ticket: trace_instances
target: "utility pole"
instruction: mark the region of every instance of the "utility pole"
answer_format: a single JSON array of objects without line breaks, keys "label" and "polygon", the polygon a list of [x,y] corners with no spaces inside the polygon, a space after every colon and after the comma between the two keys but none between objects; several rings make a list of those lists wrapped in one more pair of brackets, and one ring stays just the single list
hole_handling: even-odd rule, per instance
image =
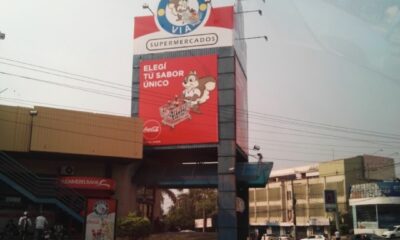
[{"label": "utility pole", "polygon": [[336,227],[336,231],[339,231],[340,233],[339,228],[339,216],[338,207],[336,207],[335,214],[335,219]]},{"label": "utility pole", "polygon": [[294,240],[298,239],[297,238],[296,227],[297,222],[296,224],[296,201],[297,201],[294,193],[293,195],[292,201],[293,211],[293,234]]},{"label": "utility pole", "polygon": [[291,180],[292,190],[292,207],[293,229],[293,236],[294,240],[298,239],[297,238],[296,229],[296,202],[297,204],[296,196],[294,192],[294,189],[293,180]]}]

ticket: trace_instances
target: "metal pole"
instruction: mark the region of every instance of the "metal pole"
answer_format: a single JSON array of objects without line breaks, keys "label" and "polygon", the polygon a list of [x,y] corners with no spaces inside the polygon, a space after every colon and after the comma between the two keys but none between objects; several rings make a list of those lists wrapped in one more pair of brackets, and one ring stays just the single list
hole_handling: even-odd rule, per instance
[{"label": "metal pole", "polygon": [[291,180],[292,188],[292,204],[293,220],[293,234],[294,240],[298,239],[297,238],[296,229],[296,197],[294,193],[294,189],[293,180]]},{"label": "metal pole", "polygon": [[336,230],[340,233],[339,228],[339,213],[338,204],[337,197],[337,193],[338,192],[334,191],[335,199],[336,206],[335,213],[336,226]]},{"label": "metal pole", "polygon": [[339,217],[338,210],[336,207],[335,216],[336,225],[336,229],[340,234],[339,227]]}]

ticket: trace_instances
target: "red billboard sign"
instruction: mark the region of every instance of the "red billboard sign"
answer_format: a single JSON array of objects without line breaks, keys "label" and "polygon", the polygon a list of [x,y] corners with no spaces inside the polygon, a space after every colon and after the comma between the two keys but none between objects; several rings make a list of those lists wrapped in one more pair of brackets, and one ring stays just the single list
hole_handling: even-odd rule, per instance
[{"label": "red billboard sign", "polygon": [[167,145],[213,143],[218,142],[218,117],[217,64],[217,55],[210,55],[208,56],[199,56],[168,59],[146,60],[140,62],[139,113],[139,117],[143,119],[144,123],[143,133],[144,137],[144,143],[147,145]]},{"label": "red billboard sign", "polygon": [[115,184],[116,186],[115,180],[107,178],[93,177],[70,176],[69,176],[67,177],[60,177],[59,179],[60,183],[67,187],[77,189],[99,190],[105,190],[114,191],[115,189]]}]

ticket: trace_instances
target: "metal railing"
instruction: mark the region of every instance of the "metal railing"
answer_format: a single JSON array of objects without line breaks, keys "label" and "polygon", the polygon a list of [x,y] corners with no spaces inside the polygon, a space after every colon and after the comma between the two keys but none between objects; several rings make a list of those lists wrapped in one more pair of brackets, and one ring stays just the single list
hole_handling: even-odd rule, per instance
[{"label": "metal railing", "polygon": [[64,187],[57,178],[45,177],[40,177],[11,157],[7,154],[0,151],[0,174],[3,179],[7,181],[9,185],[35,202],[40,203],[52,203],[56,205],[76,219],[81,222],[83,221],[82,213],[85,209],[86,205],[86,198],[72,189]]}]

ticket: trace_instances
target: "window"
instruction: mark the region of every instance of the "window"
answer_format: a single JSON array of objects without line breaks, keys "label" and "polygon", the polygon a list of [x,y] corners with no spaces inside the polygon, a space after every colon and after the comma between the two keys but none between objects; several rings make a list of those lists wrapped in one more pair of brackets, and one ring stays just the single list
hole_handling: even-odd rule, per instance
[{"label": "window", "polygon": [[378,215],[379,223],[379,228],[387,228],[396,224],[398,224],[398,219],[400,215],[400,206],[397,204],[386,204],[382,205],[378,205],[378,211],[379,217]]},{"label": "window", "polygon": [[373,222],[377,221],[375,205],[359,205],[361,206],[356,206],[356,211],[357,221],[360,222]]},{"label": "window", "polygon": [[266,191],[267,190],[263,188],[261,189],[256,189],[256,198],[257,202],[262,201],[267,201]]},{"label": "window", "polygon": [[280,188],[272,188],[268,189],[268,196],[270,201],[277,201],[281,200],[281,195]]}]

